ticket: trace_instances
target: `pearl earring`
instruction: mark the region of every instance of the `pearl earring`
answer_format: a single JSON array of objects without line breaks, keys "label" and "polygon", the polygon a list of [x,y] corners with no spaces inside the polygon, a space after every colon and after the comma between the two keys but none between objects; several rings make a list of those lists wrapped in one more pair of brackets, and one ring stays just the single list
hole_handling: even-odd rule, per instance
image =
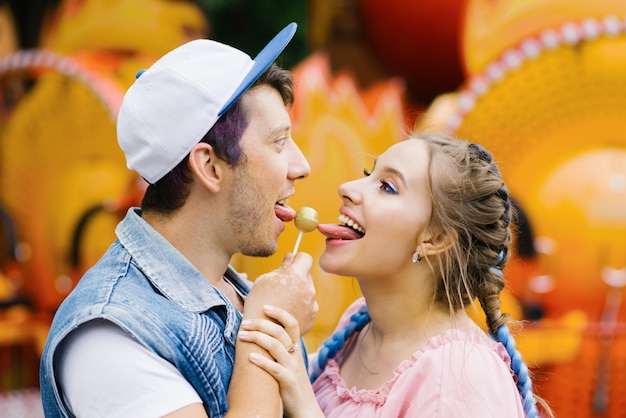
[{"label": "pearl earring", "polygon": [[415,251],[417,252],[414,252],[412,258],[412,262],[415,263],[419,262],[423,259],[422,258],[419,252],[419,251]]}]

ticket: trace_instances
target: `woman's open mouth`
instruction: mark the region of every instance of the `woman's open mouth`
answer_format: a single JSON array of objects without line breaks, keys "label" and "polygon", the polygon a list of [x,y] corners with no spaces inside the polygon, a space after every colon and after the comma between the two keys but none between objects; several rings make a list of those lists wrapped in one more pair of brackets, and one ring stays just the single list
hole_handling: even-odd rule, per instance
[{"label": "woman's open mouth", "polygon": [[362,238],[365,234],[365,229],[354,220],[343,214],[341,214],[338,219],[342,224],[319,224],[318,229],[323,235],[330,239],[347,240],[354,240]]}]

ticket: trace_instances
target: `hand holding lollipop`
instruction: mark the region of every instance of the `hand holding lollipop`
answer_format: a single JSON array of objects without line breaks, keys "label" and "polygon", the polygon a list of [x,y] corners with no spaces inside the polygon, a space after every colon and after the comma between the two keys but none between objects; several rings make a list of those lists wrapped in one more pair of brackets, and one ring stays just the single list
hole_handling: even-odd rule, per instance
[{"label": "hand holding lollipop", "polygon": [[302,236],[304,232],[310,232],[317,228],[319,221],[318,214],[315,209],[308,207],[302,207],[298,211],[294,221],[296,228],[300,231],[297,238],[293,251],[294,255],[297,252]]}]

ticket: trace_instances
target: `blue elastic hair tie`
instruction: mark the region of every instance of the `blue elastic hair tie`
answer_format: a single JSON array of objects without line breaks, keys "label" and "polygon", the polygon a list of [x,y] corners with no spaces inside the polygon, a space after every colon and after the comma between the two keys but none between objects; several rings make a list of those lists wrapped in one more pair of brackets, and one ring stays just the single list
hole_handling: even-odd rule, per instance
[{"label": "blue elastic hair tie", "polygon": [[318,351],[317,364],[313,364],[310,373],[310,380],[312,384],[317,379],[328,363],[328,360],[335,357],[338,351],[342,348],[345,343],[354,333],[362,330],[366,324],[371,320],[365,304],[359,309],[359,311],[351,315],[349,323],[342,329],[335,332],[331,337],[326,340]]},{"label": "blue elastic hair tie", "polygon": [[527,418],[539,418],[535,397],[533,393],[532,383],[528,368],[523,361],[520,353],[516,348],[515,340],[511,334],[507,324],[502,324],[496,329],[496,334],[492,336],[504,346],[511,359],[511,367],[518,378],[517,386],[521,397],[525,414]]},{"label": "blue elastic hair tie", "polygon": [[[500,268],[492,266],[493,267],[489,267],[489,270],[497,275],[499,276],[497,277],[503,278],[503,274]],[[496,265],[499,265],[502,261],[504,258],[504,251],[500,251],[500,252],[498,255],[497,261]]]}]

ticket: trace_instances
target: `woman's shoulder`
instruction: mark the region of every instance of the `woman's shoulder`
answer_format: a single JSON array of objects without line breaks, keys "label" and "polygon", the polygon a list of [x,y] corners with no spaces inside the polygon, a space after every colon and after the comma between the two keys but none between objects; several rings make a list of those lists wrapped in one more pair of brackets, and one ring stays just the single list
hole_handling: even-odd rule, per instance
[{"label": "woman's shoulder", "polygon": [[405,396],[410,396],[424,408],[431,408],[434,416],[455,416],[459,414],[467,416],[506,416],[517,417],[524,416],[513,373],[510,367],[510,359],[503,346],[485,334],[455,330],[449,330],[429,340],[425,346],[414,354],[412,359],[404,362],[396,369],[397,379],[394,389],[400,394],[406,391]]},{"label": "woman's shoulder", "polygon": [[488,368],[492,364],[510,370],[510,366],[511,360],[504,346],[481,331],[464,331],[456,329],[451,329],[444,332],[429,339],[425,345],[414,353],[413,357],[407,366],[408,368],[415,362],[421,362],[440,363],[441,366],[454,367],[463,365],[469,362],[476,364],[482,364]]},{"label": "woman's shoulder", "polygon": [[[414,352],[411,357],[401,362],[394,371],[395,378],[387,383],[397,390],[403,387],[413,387],[419,392],[424,390],[431,391],[437,388],[439,393],[448,391],[449,387],[462,388],[482,383],[493,386],[500,379],[512,380],[513,373],[510,366],[510,358],[503,346],[483,333],[477,332],[469,332],[453,329],[444,332],[429,339],[424,346]],[[423,385],[426,381],[431,382],[427,385]]]},{"label": "woman's shoulder", "polygon": [[431,338],[424,346],[413,354],[412,358],[401,363],[396,370],[397,377],[410,387],[419,382],[429,381],[434,385],[418,385],[424,390],[433,390],[436,386],[439,393],[454,393],[460,391],[468,390],[484,395],[490,393],[496,395],[508,381],[510,396],[515,398],[516,392],[514,374],[511,368],[511,360],[504,346],[483,333],[479,332],[469,332],[453,329]]}]

